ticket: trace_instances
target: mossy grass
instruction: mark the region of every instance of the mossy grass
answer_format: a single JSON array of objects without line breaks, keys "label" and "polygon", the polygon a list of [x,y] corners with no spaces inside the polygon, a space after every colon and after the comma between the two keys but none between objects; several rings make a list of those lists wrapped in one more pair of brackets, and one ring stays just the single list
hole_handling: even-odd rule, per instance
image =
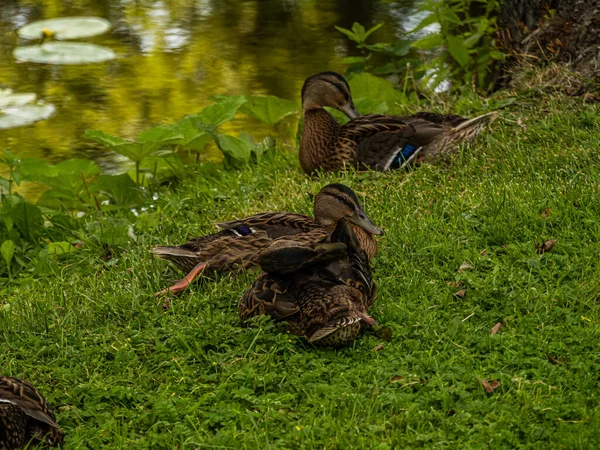
[{"label": "mossy grass", "polygon": [[[0,301],[1,373],[31,380],[54,406],[66,436],[65,448],[375,448],[592,448],[600,442],[600,354],[598,347],[600,328],[600,163],[598,141],[600,109],[574,98],[540,97],[516,102],[493,124],[493,131],[439,166],[423,166],[410,172],[326,174],[310,180],[301,173],[294,153],[281,149],[265,156],[261,162],[243,171],[224,171],[218,166],[206,166],[161,190],[153,208],[137,216],[132,231],[138,240],[107,251],[90,238],[79,251],[65,256],[60,269],[48,277],[7,286]],[[256,273],[202,279],[163,310],[164,299],[152,295],[181,275],[163,261],[151,259],[149,249],[156,244],[181,242],[189,237],[214,231],[214,223],[270,209],[312,213],[312,195],[328,182],[344,182],[357,192],[369,217],[386,231],[373,269],[380,293],[371,315],[394,332],[391,343],[367,333],[347,349],[316,349],[263,317],[244,329],[238,324],[237,301]],[[546,240],[557,240],[551,251],[539,254],[538,246]],[[489,395],[480,380],[501,384]],[[489,333],[496,323],[504,324],[495,335]]]}]

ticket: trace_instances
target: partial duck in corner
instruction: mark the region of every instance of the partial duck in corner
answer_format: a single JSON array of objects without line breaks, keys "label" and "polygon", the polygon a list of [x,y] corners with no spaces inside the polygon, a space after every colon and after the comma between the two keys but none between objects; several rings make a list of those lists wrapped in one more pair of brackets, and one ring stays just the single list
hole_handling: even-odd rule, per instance
[{"label": "partial duck in corner", "polygon": [[0,450],[13,450],[25,448],[28,444],[42,442],[47,446],[57,446],[63,441],[63,432],[58,425],[52,410],[44,398],[32,384],[24,380],[4,376],[0,376]]},{"label": "partial duck in corner", "polygon": [[355,340],[362,327],[377,325],[376,321],[368,315],[367,311],[374,302],[376,294],[375,285],[372,281],[368,257],[360,245],[352,227],[346,219],[341,219],[327,243],[301,243],[283,240],[276,241],[262,252],[257,262],[264,271],[243,295],[238,304],[239,315],[242,323],[256,315],[268,315],[274,320],[287,322],[290,331],[304,337],[314,345],[338,347],[346,345]]},{"label": "partial duck in corner", "polygon": [[[319,169],[326,171],[339,171],[350,165],[359,169],[370,169],[380,171],[401,168],[418,157],[419,160],[428,159],[436,155],[450,152],[461,142],[470,142],[489,124],[496,118],[497,113],[490,113],[471,119],[467,119],[457,115],[446,115],[427,112],[422,112],[409,116],[391,116],[376,114],[360,115],[352,100],[349,86],[344,77],[334,72],[324,72],[311,76],[306,80],[302,89],[302,103],[304,115],[304,125],[299,152],[300,163],[304,171],[309,175]],[[324,108],[325,106],[337,109],[352,119],[342,127]]]},{"label": "partial duck in corner", "polygon": [[377,244],[373,235],[382,235],[383,231],[375,225],[364,212],[355,193],[344,184],[329,184],[321,189],[314,201],[314,219],[304,215],[285,212],[272,212],[257,214],[244,219],[218,224],[222,231],[193,239],[182,245],[176,246],[160,246],[152,249],[152,253],[158,257],[169,261],[187,272],[187,276],[170,287],[158,293],[179,293],[186,289],[193,280],[204,272],[228,272],[255,266],[260,252],[272,244],[274,240],[283,239],[300,243],[317,243],[327,241],[341,219],[347,219],[352,225],[362,248],[370,259],[377,254]]}]

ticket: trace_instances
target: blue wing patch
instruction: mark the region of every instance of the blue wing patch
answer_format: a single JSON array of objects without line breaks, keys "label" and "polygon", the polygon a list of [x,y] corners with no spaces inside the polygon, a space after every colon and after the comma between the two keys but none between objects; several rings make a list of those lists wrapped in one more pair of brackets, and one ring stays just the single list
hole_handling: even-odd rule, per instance
[{"label": "blue wing patch", "polygon": [[392,161],[390,168],[393,169],[399,169],[413,154],[418,148],[410,144],[406,144],[396,155]]},{"label": "blue wing patch", "polygon": [[235,233],[240,236],[245,236],[249,235],[253,233],[253,231],[251,228],[241,225],[240,226],[233,228],[234,233]]}]

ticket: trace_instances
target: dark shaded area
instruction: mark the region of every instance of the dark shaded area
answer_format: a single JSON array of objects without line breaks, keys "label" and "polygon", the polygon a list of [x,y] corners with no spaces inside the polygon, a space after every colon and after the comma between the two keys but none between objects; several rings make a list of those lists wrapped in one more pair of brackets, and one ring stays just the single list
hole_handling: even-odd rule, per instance
[{"label": "dark shaded area", "polygon": [[580,75],[591,81],[600,75],[600,1],[596,0],[505,0],[500,15],[501,42],[512,54],[509,66],[524,60],[537,65],[550,61],[572,64],[572,68]]}]

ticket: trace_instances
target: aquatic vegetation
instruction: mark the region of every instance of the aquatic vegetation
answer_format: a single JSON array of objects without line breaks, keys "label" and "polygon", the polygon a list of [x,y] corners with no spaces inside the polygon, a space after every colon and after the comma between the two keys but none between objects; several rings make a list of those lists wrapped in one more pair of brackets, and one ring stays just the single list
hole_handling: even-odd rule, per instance
[{"label": "aquatic vegetation", "polygon": [[110,30],[111,26],[110,22],[105,19],[98,17],[72,16],[70,17],[56,18],[38,21],[30,23],[18,29],[17,33],[19,37],[27,39],[39,39],[43,35],[51,35],[54,39],[61,40],[77,39],[90,37],[102,34]]},{"label": "aquatic vegetation", "polygon": [[15,93],[10,89],[0,89],[0,129],[5,129],[18,127],[28,125],[51,117],[55,112],[55,106],[37,99],[36,93]]}]

